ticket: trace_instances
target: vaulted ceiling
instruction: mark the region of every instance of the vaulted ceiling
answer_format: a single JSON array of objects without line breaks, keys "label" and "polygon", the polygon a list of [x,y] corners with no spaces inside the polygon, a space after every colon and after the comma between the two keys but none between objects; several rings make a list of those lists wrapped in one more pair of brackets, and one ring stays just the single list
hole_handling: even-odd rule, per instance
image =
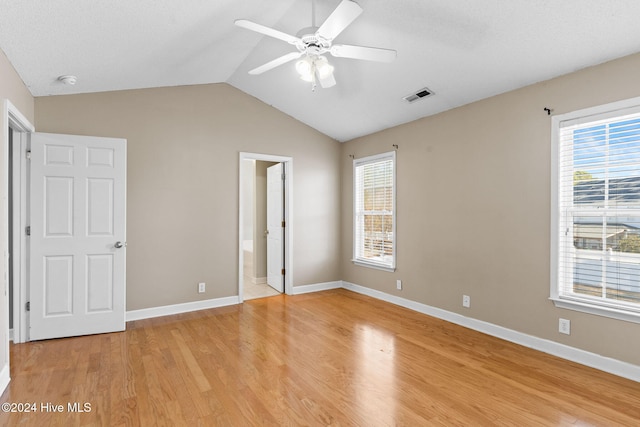
[{"label": "vaulted ceiling", "polygon": [[[398,57],[392,64],[330,57],[337,85],[312,91],[311,84],[299,79],[293,61],[254,77],[247,71],[296,49],[285,42],[234,26],[234,20],[244,18],[292,35],[311,25],[312,0],[95,0],[0,0],[0,46],[35,97],[41,96],[226,82],[341,142],[517,88],[640,51],[640,2],[636,0],[481,0],[357,0],[364,12],[334,42],[395,49]],[[316,0],[315,17],[319,26],[342,0]],[[410,105],[402,98],[426,86],[435,93]],[[71,87],[57,80],[60,75],[77,75],[77,83]]]}]

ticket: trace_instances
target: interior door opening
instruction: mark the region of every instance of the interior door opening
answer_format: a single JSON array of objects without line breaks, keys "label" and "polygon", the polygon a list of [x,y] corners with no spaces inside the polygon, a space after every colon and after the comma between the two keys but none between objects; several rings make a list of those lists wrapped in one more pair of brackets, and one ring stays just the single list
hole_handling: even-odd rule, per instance
[{"label": "interior door opening", "polygon": [[5,100],[8,119],[8,136],[5,154],[7,161],[6,182],[7,186],[4,190],[7,196],[6,212],[5,213],[8,220],[6,233],[8,237],[6,241],[7,267],[8,301],[10,335],[15,344],[27,341],[27,330],[28,314],[25,309],[27,298],[26,258],[24,254],[26,247],[26,238],[23,226],[26,220],[27,203],[23,196],[22,188],[27,185],[27,177],[25,169],[26,160],[20,155],[27,150],[29,133],[34,131],[33,125],[9,102]]},{"label": "interior door opening", "polygon": [[289,214],[292,159],[282,157],[245,153],[241,153],[239,199],[240,204],[239,233],[239,300],[259,298],[290,292],[291,284],[290,242],[291,238],[290,228],[287,224]]},{"label": "interior door opening", "polygon": [[14,291],[13,286],[14,280],[13,276],[14,270],[12,263],[14,255],[12,250],[14,237],[13,234],[13,181],[13,164],[12,160],[13,154],[13,149],[14,129],[9,126],[8,133],[8,179],[7,183],[8,207],[8,228],[7,232],[8,244],[8,254],[9,262],[7,266],[8,283],[9,291],[9,329],[13,331],[13,295]]},{"label": "interior door opening", "polygon": [[[12,332],[20,331],[20,328],[14,328],[24,315],[14,305],[19,299],[21,283],[20,279],[22,271],[20,266],[21,258],[21,247],[25,245],[25,240],[19,231],[21,222],[20,197],[20,172],[22,167],[19,157],[21,150],[26,149],[27,134],[11,126],[8,130],[8,178],[7,182],[8,224],[7,234],[8,244],[8,258],[7,271],[9,294],[9,327]],[[14,334],[13,338],[14,342],[22,342],[22,340]],[[14,319],[18,317],[18,322]]]}]

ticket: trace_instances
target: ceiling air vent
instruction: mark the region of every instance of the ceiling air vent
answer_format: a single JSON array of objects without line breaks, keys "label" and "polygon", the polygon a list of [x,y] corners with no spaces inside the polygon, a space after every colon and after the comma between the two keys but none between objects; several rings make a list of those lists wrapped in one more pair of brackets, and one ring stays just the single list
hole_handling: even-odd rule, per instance
[{"label": "ceiling air vent", "polygon": [[412,103],[419,100],[429,96],[433,95],[432,91],[425,87],[421,89],[420,89],[414,93],[404,97],[403,99],[407,102]]}]

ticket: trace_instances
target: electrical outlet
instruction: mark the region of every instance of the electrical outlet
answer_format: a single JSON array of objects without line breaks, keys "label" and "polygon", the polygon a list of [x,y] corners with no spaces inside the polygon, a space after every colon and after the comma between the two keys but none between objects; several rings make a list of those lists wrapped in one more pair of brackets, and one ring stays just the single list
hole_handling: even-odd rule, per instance
[{"label": "electrical outlet", "polygon": [[570,324],[570,320],[560,318],[559,321],[559,332],[563,334],[570,335],[570,331],[571,327]]},{"label": "electrical outlet", "polygon": [[397,288],[397,290],[402,290],[402,282],[401,280],[397,280],[396,282]]},{"label": "electrical outlet", "polygon": [[463,295],[463,301],[462,303],[463,307],[469,308],[470,306],[470,296],[466,295]]},{"label": "electrical outlet", "polygon": [[198,285],[198,293],[205,293],[206,285],[204,282],[200,282]]}]

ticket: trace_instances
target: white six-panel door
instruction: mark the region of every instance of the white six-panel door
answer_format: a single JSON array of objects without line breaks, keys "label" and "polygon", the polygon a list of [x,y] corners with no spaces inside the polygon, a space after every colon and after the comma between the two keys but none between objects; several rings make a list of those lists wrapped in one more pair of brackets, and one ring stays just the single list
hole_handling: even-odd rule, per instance
[{"label": "white six-panel door", "polygon": [[283,219],[283,171],[282,162],[267,168],[267,227],[268,231],[267,238],[267,284],[282,293],[284,290],[284,278],[282,273],[283,265],[283,229],[282,225]]},{"label": "white six-panel door", "polygon": [[29,339],[34,340],[125,330],[125,258],[126,226],[125,222],[126,178],[126,140],[120,139],[35,133],[31,137],[30,185],[29,290],[30,309],[29,318]]}]

